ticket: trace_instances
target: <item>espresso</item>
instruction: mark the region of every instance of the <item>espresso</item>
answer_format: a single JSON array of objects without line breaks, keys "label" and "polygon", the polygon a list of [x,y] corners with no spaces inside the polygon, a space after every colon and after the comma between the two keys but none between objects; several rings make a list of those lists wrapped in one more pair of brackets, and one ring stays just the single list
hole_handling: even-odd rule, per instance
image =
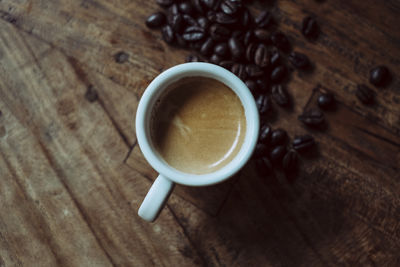
[{"label": "espresso", "polygon": [[246,132],[246,120],[243,106],[237,95],[226,85],[213,79],[202,77],[186,77],[172,84],[166,88],[165,93],[158,101],[152,114],[151,127],[152,142],[158,152],[169,165],[176,169],[187,173],[202,174],[213,172],[227,165],[238,153],[243,143]]}]

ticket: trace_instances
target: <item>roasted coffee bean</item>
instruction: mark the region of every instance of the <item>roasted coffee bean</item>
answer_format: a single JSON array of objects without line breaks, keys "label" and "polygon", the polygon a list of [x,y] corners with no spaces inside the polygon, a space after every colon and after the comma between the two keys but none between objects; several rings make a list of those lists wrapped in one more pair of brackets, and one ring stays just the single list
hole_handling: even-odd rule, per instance
[{"label": "roasted coffee bean", "polygon": [[87,88],[85,95],[84,94],[85,99],[91,103],[96,102],[94,101],[98,100],[98,94],[94,87],[92,86],[94,85],[89,85]]},{"label": "roasted coffee bean", "polygon": [[252,31],[247,31],[244,36],[243,40],[243,44],[246,46],[250,44],[250,43],[253,39],[254,36],[253,35]]},{"label": "roasted coffee bean", "polygon": [[319,126],[323,124],[324,122],[324,116],[321,110],[317,108],[311,108],[311,109],[304,111],[303,114],[299,115],[298,118],[298,119],[306,125],[309,126]]},{"label": "roasted coffee bean", "polygon": [[272,21],[272,16],[271,14],[267,9],[259,14],[255,20],[255,24],[256,23],[258,27],[263,28],[264,28],[270,25]]},{"label": "roasted coffee bean", "polygon": [[229,54],[229,49],[227,43],[220,43],[216,45],[215,45],[214,49],[214,53],[218,55],[222,58],[224,58],[228,56]]},{"label": "roasted coffee bean", "polygon": [[200,49],[200,53],[205,56],[208,56],[212,54],[214,50],[214,40],[213,42],[212,38],[207,38],[203,43]]},{"label": "roasted coffee bean", "polygon": [[295,150],[291,149],[292,150],[289,150],[283,158],[282,165],[284,171],[287,172],[292,172],[296,170],[298,166],[299,157],[297,152]]},{"label": "roasted coffee bean", "polygon": [[257,85],[259,90],[262,91],[267,91],[270,87],[270,85],[267,79],[263,78],[265,79],[257,79],[256,82]]},{"label": "roasted coffee bean", "polygon": [[235,74],[237,76],[243,81],[246,80],[247,76],[247,75],[244,64],[236,63],[232,65],[231,72]]},{"label": "roasted coffee bean", "polygon": [[311,135],[305,134],[307,135],[295,136],[295,137],[293,141],[292,146],[296,151],[300,152],[304,152],[310,149],[315,145],[315,141],[313,137]]},{"label": "roasted coffee bean", "polygon": [[179,47],[186,48],[190,47],[189,46],[189,43],[182,38],[182,36],[177,33],[175,33],[175,37],[176,43]]},{"label": "roasted coffee bean", "polygon": [[196,20],[191,16],[186,14],[184,14],[183,17],[184,22],[187,27],[190,26],[200,26]]},{"label": "roasted coffee bean", "polygon": [[166,21],[166,17],[164,13],[162,12],[156,12],[149,16],[146,20],[146,26],[150,28],[156,28],[160,27],[164,25]]},{"label": "roasted coffee bean", "polygon": [[267,47],[263,44],[259,44],[256,49],[254,55],[254,60],[255,64],[263,68],[268,66],[269,64],[269,53]]},{"label": "roasted coffee bean", "polygon": [[260,143],[256,145],[253,156],[256,158],[262,157],[267,155],[268,149],[268,147],[264,144]]},{"label": "roasted coffee bean", "polygon": [[174,32],[181,33],[183,31],[184,27],[184,20],[182,15],[181,14],[177,14],[169,17],[169,24]]},{"label": "roasted coffee bean", "polygon": [[201,0],[202,3],[204,7],[208,8],[209,9],[213,9],[215,4],[217,4],[215,3],[219,1],[213,0]]},{"label": "roasted coffee bean", "polygon": [[335,101],[334,96],[332,93],[322,93],[324,94],[320,94],[318,98],[318,104],[320,108],[324,109],[328,109],[332,107],[333,107]]},{"label": "roasted coffee bean", "polygon": [[265,115],[271,108],[271,103],[270,99],[267,95],[261,94],[257,97],[256,102],[260,115]]},{"label": "roasted coffee bean", "polygon": [[273,99],[278,105],[283,106],[288,106],[290,101],[289,97],[283,85],[279,84],[272,86],[272,97]]},{"label": "roasted coffee bean", "polygon": [[252,93],[255,93],[257,90],[258,89],[257,86],[256,82],[252,80],[246,80],[245,83],[246,85]]},{"label": "roasted coffee bean", "polygon": [[284,52],[289,52],[291,48],[290,42],[286,35],[281,32],[274,32],[273,34],[272,32],[271,39],[272,43],[280,50]]},{"label": "roasted coffee bean", "polygon": [[310,16],[308,16],[304,18],[302,24],[302,33],[306,38],[311,39],[315,39],[318,37],[319,33],[319,28],[318,24],[316,20]]},{"label": "roasted coffee bean", "polygon": [[385,86],[389,83],[391,79],[391,75],[389,69],[385,66],[379,66],[374,68],[370,71],[370,75],[369,79],[370,83],[376,86]]},{"label": "roasted coffee bean", "polygon": [[201,62],[200,58],[196,55],[192,54],[190,54],[185,58],[185,62]]},{"label": "roasted coffee bean", "polygon": [[165,8],[170,6],[176,1],[172,0],[156,0],[156,3],[162,7],[163,7]]},{"label": "roasted coffee bean", "polygon": [[184,14],[193,15],[195,11],[195,9],[191,3],[189,2],[183,2],[179,3],[178,7],[180,12]]},{"label": "roasted coffee bean", "polygon": [[286,152],[286,147],[284,146],[278,146],[274,148],[273,148],[271,152],[270,153],[270,158],[273,163],[278,165],[282,163],[282,160]]},{"label": "roasted coffee bean", "polygon": [[237,17],[228,15],[222,12],[217,12],[216,15],[215,21],[218,23],[226,25],[230,25],[236,23],[237,21]]},{"label": "roasted coffee bean", "polygon": [[258,174],[259,175],[261,176],[269,174],[273,172],[273,168],[271,163],[269,159],[266,157],[262,157],[257,159],[256,158],[255,164],[256,170]]},{"label": "roasted coffee bean", "polygon": [[235,62],[233,61],[227,60],[223,60],[225,61],[222,61],[218,64],[222,67],[228,70],[230,70]]},{"label": "roasted coffee bean", "polygon": [[270,145],[274,147],[278,145],[285,145],[288,138],[286,131],[282,129],[275,129],[277,130],[273,130],[271,134],[271,138]]},{"label": "roasted coffee bean", "polygon": [[264,71],[258,66],[254,64],[250,64],[246,65],[246,71],[249,77],[258,77],[263,75],[264,73]]},{"label": "roasted coffee bean", "polygon": [[162,29],[162,37],[165,42],[169,44],[172,44],[174,40],[174,33],[170,25],[165,25]]},{"label": "roasted coffee bean", "polygon": [[168,21],[170,16],[171,17],[175,15],[179,14],[179,9],[177,4],[175,4],[171,5],[168,9]]},{"label": "roasted coffee bean", "polygon": [[250,13],[247,8],[244,8],[241,14],[240,21],[240,25],[244,28],[248,28],[252,23],[252,17]]},{"label": "roasted coffee bean", "polygon": [[200,14],[204,14],[205,12],[205,8],[204,8],[201,0],[192,0],[192,3],[195,8]]},{"label": "roasted coffee bean", "polygon": [[182,36],[184,40],[188,41],[189,42],[195,42],[200,40],[203,39],[205,34],[203,29],[201,27],[197,26],[191,26],[187,28],[186,28]]},{"label": "roasted coffee bean", "polygon": [[254,43],[251,43],[247,46],[246,51],[246,57],[247,61],[252,62],[254,62],[255,50],[256,52],[258,44]]},{"label": "roasted coffee bean", "polygon": [[125,53],[127,52],[121,51],[117,53],[114,56],[114,58],[116,62],[121,64],[127,62],[129,58],[129,54]]},{"label": "roasted coffee bean", "polygon": [[278,51],[274,51],[271,55],[270,60],[270,64],[271,66],[275,66],[280,62],[281,58],[280,53]]},{"label": "roasted coffee bean", "polygon": [[288,59],[293,66],[294,67],[297,69],[305,70],[309,68],[311,65],[309,60],[307,56],[304,54],[296,52],[292,52],[288,57]]},{"label": "roasted coffee bean", "polygon": [[218,42],[220,41],[224,41],[228,39],[230,35],[230,30],[227,28],[218,24],[212,24],[210,28],[210,33],[211,37],[214,40]]},{"label": "roasted coffee bean", "polygon": [[364,84],[360,84],[358,85],[357,86],[356,95],[359,100],[364,104],[373,104],[374,102],[375,95],[374,91],[365,85]]},{"label": "roasted coffee bean", "polygon": [[231,38],[235,38],[240,41],[244,41],[243,40],[245,36],[246,32],[239,30],[235,30],[237,31],[233,31],[231,35]]},{"label": "roasted coffee bean", "polygon": [[201,27],[202,27],[204,31],[207,31],[210,25],[210,21],[205,17],[198,17],[197,20],[197,24]]},{"label": "roasted coffee bean", "polygon": [[220,7],[223,12],[228,15],[233,15],[237,13],[241,6],[238,1],[234,1],[226,0],[221,3]]},{"label": "roasted coffee bean", "polygon": [[266,124],[261,127],[259,137],[258,142],[266,144],[270,144],[271,135],[272,133],[272,129],[270,125]]},{"label": "roasted coffee bean", "polygon": [[220,61],[221,63],[222,58],[216,54],[214,54],[210,57],[209,62],[214,64],[219,65]]},{"label": "roasted coffee bean", "polygon": [[207,19],[212,22],[216,22],[216,12],[212,10],[211,10],[207,12]]},{"label": "roasted coffee bean", "polygon": [[254,32],[254,36],[260,41],[266,41],[270,39],[270,36],[268,31],[262,28],[258,28],[253,31]]},{"label": "roasted coffee bean", "polygon": [[233,59],[236,60],[240,59],[244,53],[245,49],[245,48],[241,41],[240,42],[237,38],[231,37],[228,42],[229,49]]},{"label": "roasted coffee bean", "polygon": [[283,65],[277,65],[272,71],[270,77],[271,82],[275,83],[279,83],[285,79],[287,72],[286,67]]}]

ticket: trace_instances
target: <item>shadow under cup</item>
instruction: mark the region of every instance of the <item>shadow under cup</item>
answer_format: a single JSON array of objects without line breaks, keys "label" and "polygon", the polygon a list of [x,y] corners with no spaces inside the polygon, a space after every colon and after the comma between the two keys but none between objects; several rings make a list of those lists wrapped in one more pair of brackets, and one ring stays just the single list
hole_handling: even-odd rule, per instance
[{"label": "shadow under cup", "polygon": [[[206,63],[186,63],[174,67],[165,71],[155,78],[145,91],[139,104],[136,122],[136,127],[138,142],[141,149],[146,159],[153,168],[162,175],[176,183],[194,186],[202,186],[209,185],[221,182],[229,178],[242,168],[251,156],[256,144],[258,138],[259,124],[259,120],[258,111],[253,96],[243,82],[230,72],[218,66]],[[216,169],[211,172],[196,174],[188,172],[184,172],[170,166],[164,158],[160,154],[158,146],[154,144],[154,120],[157,121],[153,116],[159,111],[158,107],[170,93],[174,91],[174,84],[178,84],[180,81],[194,79],[201,81],[202,77],[205,80],[214,80],[225,85],[236,94],[235,98],[240,100],[244,112],[245,120],[245,132],[240,149],[234,155],[229,162]]]}]

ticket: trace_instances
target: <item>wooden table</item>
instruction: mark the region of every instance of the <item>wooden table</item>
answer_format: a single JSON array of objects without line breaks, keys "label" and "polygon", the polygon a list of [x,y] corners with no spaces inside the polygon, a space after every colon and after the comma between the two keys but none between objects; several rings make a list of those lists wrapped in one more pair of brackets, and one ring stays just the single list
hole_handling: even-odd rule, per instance
[{"label": "wooden table", "polygon": [[[37,0],[0,0],[0,266],[279,266],[400,266],[400,67],[400,0],[340,0],[320,2],[309,0],[278,1],[274,9],[282,31],[287,32],[297,51],[306,52],[317,66],[312,74],[305,75],[294,73],[288,89],[296,102],[292,111],[277,108],[279,116],[271,125],[287,129],[290,135],[312,132],[319,144],[319,156],[302,160],[302,167],[296,180],[288,181],[281,172],[261,178],[255,175],[252,162],[238,176],[225,183],[210,188],[190,188],[177,186],[157,221],[149,224],[138,217],[137,210],[156,174],[146,163],[136,143],[134,121],[138,100],[149,82],[164,69],[183,62],[188,52],[167,46],[161,39],[159,31],[149,31],[143,23],[147,16],[159,8],[154,1],[124,0],[65,0],[59,1]],[[297,121],[298,114],[315,100],[314,87],[318,84],[335,93],[338,102],[337,111],[325,113],[329,127],[324,131],[310,131]],[[376,89],[377,103],[372,106],[361,105],[354,94],[357,83],[368,83],[369,68],[379,64],[388,65],[395,78],[388,88]],[[317,16],[323,33],[316,42],[307,42],[299,32],[301,21],[308,14]],[[115,61],[115,55],[122,51],[130,57],[119,63]],[[262,5],[256,1],[253,10]]]}]

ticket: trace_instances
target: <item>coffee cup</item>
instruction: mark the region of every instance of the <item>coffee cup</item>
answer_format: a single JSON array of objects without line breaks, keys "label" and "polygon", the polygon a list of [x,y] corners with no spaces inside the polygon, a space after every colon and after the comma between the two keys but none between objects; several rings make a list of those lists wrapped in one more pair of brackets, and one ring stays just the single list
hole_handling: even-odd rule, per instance
[{"label": "coffee cup", "polygon": [[251,93],[244,83],[236,76],[223,68],[213,64],[196,62],[177,65],[163,72],[154,79],[143,93],[138,106],[136,117],[136,132],[138,145],[147,161],[159,174],[144,199],[138,211],[139,216],[148,221],[154,221],[157,217],[173,189],[175,183],[190,186],[208,186],[222,182],[230,178],[242,168],[250,158],[257,143],[259,128],[259,116],[255,101]]}]

